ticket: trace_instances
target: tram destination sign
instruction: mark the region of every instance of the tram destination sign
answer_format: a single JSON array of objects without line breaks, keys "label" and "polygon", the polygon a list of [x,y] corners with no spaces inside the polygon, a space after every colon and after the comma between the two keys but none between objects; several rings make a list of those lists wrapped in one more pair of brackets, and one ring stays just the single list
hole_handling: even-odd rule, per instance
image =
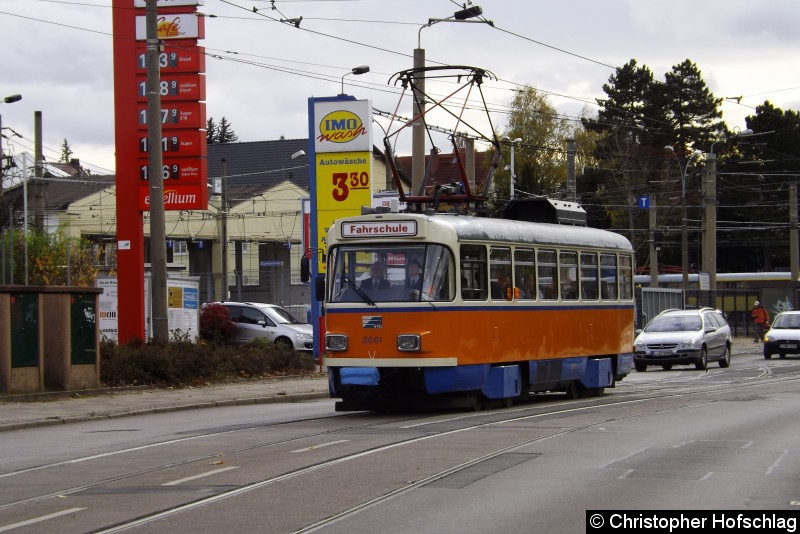
[{"label": "tram destination sign", "polygon": [[341,234],[343,238],[395,237],[408,237],[417,235],[417,222],[414,220],[401,220],[397,221],[385,220],[379,221],[343,221],[341,224]]}]

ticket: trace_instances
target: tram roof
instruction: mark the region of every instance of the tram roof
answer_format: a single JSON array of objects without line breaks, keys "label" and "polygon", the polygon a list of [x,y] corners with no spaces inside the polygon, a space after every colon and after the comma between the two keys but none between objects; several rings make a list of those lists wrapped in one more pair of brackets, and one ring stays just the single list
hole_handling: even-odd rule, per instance
[{"label": "tram roof", "polygon": [[608,231],[589,227],[519,221],[515,220],[468,217],[463,216],[451,217],[434,216],[429,219],[435,223],[451,224],[460,240],[507,241],[558,246],[577,246],[607,248],[626,250],[633,250],[630,243],[624,236]]},{"label": "tram roof", "polygon": [[[716,278],[717,282],[744,282],[753,281],[757,282],[766,281],[786,281],[791,280],[791,272],[769,272],[750,272],[728,273],[716,273]],[[658,283],[681,283],[683,278],[682,273],[660,273],[658,276]],[[649,274],[639,274],[634,277],[635,284],[644,284],[649,283],[651,278]],[[688,282],[694,283],[699,281],[699,273],[688,273]]]},{"label": "tram roof", "polygon": [[633,250],[631,244],[624,236],[609,231],[581,226],[564,225],[458,215],[440,214],[433,215],[402,213],[387,213],[378,215],[366,215],[343,219],[350,221],[362,221],[380,219],[392,220],[413,219],[424,222],[429,228],[429,235],[432,226],[438,227],[441,232],[452,231],[459,241],[475,241],[508,242],[557,246],[567,246],[615,249],[627,251]]}]

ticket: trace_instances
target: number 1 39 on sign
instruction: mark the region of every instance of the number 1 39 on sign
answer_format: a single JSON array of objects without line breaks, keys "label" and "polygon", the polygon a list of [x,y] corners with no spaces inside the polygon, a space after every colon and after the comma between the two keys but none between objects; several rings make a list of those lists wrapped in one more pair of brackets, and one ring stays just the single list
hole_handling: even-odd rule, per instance
[{"label": "number 1 39 on sign", "polygon": [[332,193],[333,199],[340,202],[346,200],[349,196],[351,191],[360,190],[370,190],[369,177],[369,173],[365,171],[356,172],[336,172],[332,173],[332,182],[333,188]]}]

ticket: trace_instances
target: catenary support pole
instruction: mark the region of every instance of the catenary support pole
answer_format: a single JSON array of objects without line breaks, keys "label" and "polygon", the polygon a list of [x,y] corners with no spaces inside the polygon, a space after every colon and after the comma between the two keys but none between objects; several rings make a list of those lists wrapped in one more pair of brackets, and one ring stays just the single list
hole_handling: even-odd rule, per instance
[{"label": "catenary support pole", "polygon": [[146,39],[147,91],[148,113],[147,119],[148,127],[148,167],[150,202],[150,255],[152,288],[151,295],[151,307],[153,328],[152,335],[154,342],[168,342],[169,332],[166,278],[167,273],[166,266],[165,218],[162,151],[161,140],[162,135],[161,120],[159,55],[160,51],[157,29],[157,0],[146,0]]}]

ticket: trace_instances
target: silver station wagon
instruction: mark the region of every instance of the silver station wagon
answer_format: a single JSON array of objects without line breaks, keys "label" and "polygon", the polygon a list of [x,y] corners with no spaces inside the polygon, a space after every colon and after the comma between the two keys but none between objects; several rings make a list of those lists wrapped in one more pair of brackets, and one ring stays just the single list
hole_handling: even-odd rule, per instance
[{"label": "silver station wagon", "polygon": [[285,309],[277,305],[252,302],[226,302],[216,303],[226,307],[235,326],[231,341],[240,344],[251,341],[256,338],[267,338],[270,342],[283,345],[298,351],[311,351],[313,347],[313,326],[299,321]]},{"label": "silver station wagon", "polygon": [[731,351],[731,333],[729,325],[720,312],[711,308],[702,308],[695,310],[666,310],[654,318],[639,332],[634,344],[634,365],[637,371],[646,371],[648,366],[657,365],[667,370],[671,369],[673,365],[687,365],[694,364],[697,370],[706,370],[709,361],[718,361],[720,367],[726,368],[730,365]]}]

